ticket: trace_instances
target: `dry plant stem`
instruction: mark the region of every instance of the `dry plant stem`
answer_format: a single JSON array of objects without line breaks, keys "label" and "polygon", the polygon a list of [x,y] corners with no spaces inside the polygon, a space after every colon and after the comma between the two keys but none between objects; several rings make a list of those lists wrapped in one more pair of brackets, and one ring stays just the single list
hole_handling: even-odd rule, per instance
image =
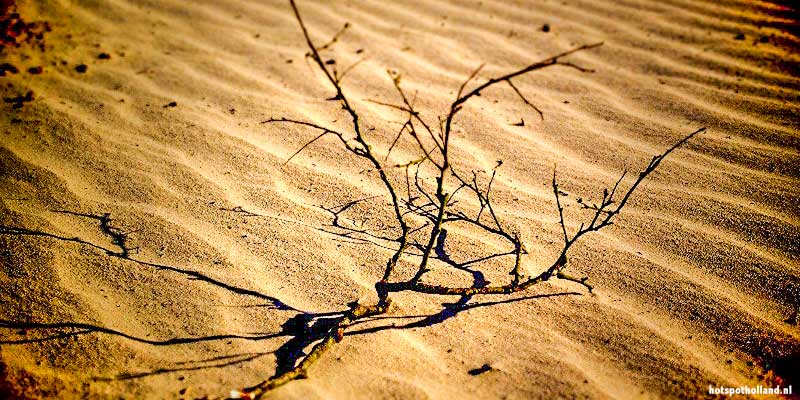
[{"label": "dry plant stem", "polygon": [[456,101],[453,102],[451,106],[445,122],[444,133],[444,141],[445,167],[447,164],[447,153],[453,118],[461,110],[463,105],[471,98],[480,94],[483,90],[501,82],[510,82],[511,79],[533,71],[555,65],[562,65],[572,67],[584,72],[591,72],[591,70],[580,67],[568,62],[561,62],[560,59],[577,52],[594,48],[601,46],[604,43],[600,42],[594,44],[584,45],[559,54],[544,60],[531,64],[526,67],[502,76],[490,79],[486,82],[464,95],[461,94],[464,88],[471,78],[464,83],[458,93]]},{"label": "dry plant stem", "polygon": [[[521,100],[543,117],[541,110],[528,101],[511,80],[533,71],[556,65],[568,66],[582,72],[593,71],[560,59],[577,52],[598,47],[601,43],[580,46],[498,77],[492,78],[470,90],[466,87],[478,76],[484,65],[479,66],[462,84],[446,116],[438,119],[438,134],[433,131],[400,86],[400,76],[391,74],[394,86],[403,103],[399,105],[374,100],[370,101],[405,112],[407,116],[383,160],[387,161],[391,151],[405,134],[411,137],[423,154],[420,158],[395,166],[404,168],[407,197],[401,201],[397,190],[363,134],[357,113],[342,90],[341,77],[322,60],[319,51],[330,47],[349,25],[336,34],[331,42],[319,48],[314,45],[294,0],[289,1],[309,49],[307,56],[313,60],[336,91],[335,97],[352,120],[352,139],[340,132],[314,123],[284,118],[271,118],[263,122],[294,124],[322,131],[288,158],[287,163],[308,146],[327,135],[335,135],[351,153],[368,160],[377,172],[390,197],[395,216],[400,228],[400,236],[394,241],[396,248],[386,264],[382,277],[374,284],[379,299],[375,305],[367,306],[356,303],[321,338],[295,367],[238,394],[241,398],[259,398],[269,391],[294,380],[307,377],[309,367],[342,338],[346,329],[359,319],[386,313],[391,302],[390,293],[408,291],[432,295],[505,295],[523,291],[534,285],[556,278],[581,284],[591,292],[593,287],[587,283],[587,277],[575,277],[565,273],[568,251],[585,234],[597,231],[612,224],[633,193],[666,156],[704,129],[691,133],[659,155],[655,156],[621,196],[618,191],[626,173],[622,175],[610,191],[606,189],[599,203],[584,207],[595,211],[588,222],[584,223],[571,235],[565,219],[555,171],[552,182],[563,240],[563,245],[555,261],[539,275],[528,277],[521,273],[522,254],[528,254],[519,235],[504,228],[491,203],[491,191],[498,165],[494,169],[485,190],[479,187],[477,174],[473,172],[473,180],[464,179],[450,164],[450,142],[454,118],[469,100],[497,84],[507,83]],[[514,255],[514,263],[509,284],[491,286],[478,284],[467,287],[453,287],[424,283],[423,277],[435,255],[434,246],[444,246],[444,225],[461,223],[468,224],[502,238],[513,245],[513,249],[499,256]],[[452,208],[462,187],[466,188],[478,201],[480,207],[474,218]],[[404,256],[420,258],[416,274],[408,280],[391,281],[398,262]],[[419,176],[420,165],[428,161],[437,168],[435,193],[430,193]],[[409,235],[430,228],[426,244],[410,243]],[[426,218],[427,222],[413,229],[405,218],[410,213]],[[455,179],[457,187],[451,194],[446,191],[446,178]],[[481,219],[487,210],[492,222],[486,223]],[[424,140],[416,128],[421,126],[427,136]],[[420,252],[405,252],[410,247]]]},{"label": "dry plant stem", "polygon": [[336,343],[341,340],[345,329],[354,322],[359,319],[385,313],[388,303],[382,305],[368,306],[356,304],[342,317],[338,324],[332,328],[331,333],[315,345],[307,356],[300,361],[296,367],[276,377],[260,383],[243,391],[240,397],[257,399],[263,396],[267,392],[292,381],[296,379],[306,379],[308,368]]},{"label": "dry plant stem", "polygon": [[507,82],[508,84],[514,91],[522,101],[538,113],[542,122],[544,119],[544,115],[542,111],[536,106],[527,100],[527,99],[521,92],[513,83],[511,79],[508,79]]},{"label": "dry plant stem", "polygon": [[[331,73],[326,66],[313,42],[310,37],[294,0],[290,0],[291,6],[305,38],[313,59],[336,90],[336,97],[340,101],[343,109],[345,109],[352,119],[353,130],[356,136],[355,139],[362,147],[360,149],[347,147],[354,153],[369,160],[378,172],[391,197],[396,217],[400,225],[402,232],[400,245],[397,251],[387,263],[384,275],[384,280],[389,278],[403,251],[405,250],[409,228],[403,217],[400,207],[400,203],[394,187],[389,180],[383,167],[373,153],[370,146],[365,140],[362,133],[359,122],[359,116],[350,104],[343,92],[339,82]],[[381,296],[380,302],[383,303],[387,302],[386,296]]]}]

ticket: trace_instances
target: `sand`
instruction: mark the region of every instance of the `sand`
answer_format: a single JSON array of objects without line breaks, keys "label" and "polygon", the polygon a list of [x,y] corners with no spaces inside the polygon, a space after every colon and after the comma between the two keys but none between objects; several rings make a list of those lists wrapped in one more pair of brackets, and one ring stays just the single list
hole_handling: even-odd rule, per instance
[{"label": "sand", "polygon": [[[532,275],[549,266],[560,248],[560,229],[550,182],[557,168],[570,228],[577,229],[582,214],[576,199],[594,199],[626,169],[636,172],[676,140],[703,126],[708,130],[671,155],[636,193],[615,225],[586,238],[570,255],[570,272],[590,278],[594,293],[572,282],[552,280],[510,297],[477,296],[452,318],[430,318],[458,298],[398,293],[389,314],[359,323],[309,371],[309,377],[274,390],[271,399],[457,398],[706,398],[709,386],[797,384],[800,292],[800,81],[796,13],[768,2],[667,0],[487,2],[305,2],[299,4],[314,39],[323,44],[347,22],[352,26],[326,54],[342,67],[364,58],[342,82],[382,155],[403,121],[403,114],[369,101],[399,102],[386,69],[396,71],[426,118],[443,114],[463,80],[483,62],[479,82],[581,44],[603,41],[604,45],[568,58],[595,73],[553,66],[514,81],[543,112],[543,120],[506,87],[491,89],[466,107],[456,122],[453,162],[465,170],[489,171],[502,159],[492,196],[499,218],[521,234],[528,250],[522,267]],[[4,50],[3,59],[20,70],[0,78],[4,99],[34,93],[31,102],[3,103],[0,119],[0,350],[0,394],[10,398],[167,398],[221,396],[273,376],[304,315],[342,312],[352,301],[375,302],[374,285],[392,251],[389,242],[337,235],[331,210],[368,197],[338,215],[344,225],[388,235],[396,230],[385,190],[372,167],[345,151],[334,138],[323,138],[285,164],[293,152],[318,133],[297,127],[260,123],[271,117],[292,117],[347,130],[347,120],[320,72],[303,56],[308,50],[286,1],[126,1],[78,2],[45,0],[17,5],[23,20],[49,22],[43,51],[35,42]],[[448,242],[449,255],[462,261],[498,250],[498,243],[468,229]],[[449,285],[470,284],[470,275],[434,261],[431,278]],[[499,260],[482,266],[487,279],[501,285],[508,277]],[[401,163],[414,157],[414,147],[406,142],[393,151],[388,162]]]}]

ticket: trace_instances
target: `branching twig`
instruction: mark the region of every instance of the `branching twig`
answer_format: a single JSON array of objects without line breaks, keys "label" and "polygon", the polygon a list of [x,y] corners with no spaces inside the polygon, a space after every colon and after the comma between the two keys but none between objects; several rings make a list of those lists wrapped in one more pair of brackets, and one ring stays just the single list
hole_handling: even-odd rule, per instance
[{"label": "branching twig", "polygon": [[[400,231],[395,240],[385,235],[370,234],[365,230],[344,228],[338,222],[339,215],[355,203],[349,203],[339,209],[329,209],[334,215],[334,226],[345,230],[342,236],[348,238],[360,237],[394,243],[393,254],[387,261],[382,276],[375,284],[378,301],[369,306],[356,303],[319,337],[311,350],[298,363],[255,386],[235,393],[242,398],[258,398],[270,390],[294,380],[307,377],[310,366],[343,337],[345,330],[360,319],[386,313],[391,302],[390,294],[406,290],[429,295],[462,295],[461,305],[475,295],[500,295],[520,292],[552,278],[562,279],[583,285],[590,293],[594,288],[587,283],[588,277],[577,278],[565,272],[569,250],[582,237],[612,224],[633,193],[666,156],[704,129],[699,129],[676,143],[660,155],[656,155],[620,197],[618,191],[626,175],[622,175],[610,191],[604,190],[601,202],[590,207],[594,212],[590,220],[581,224],[570,236],[554,171],[552,183],[564,243],[555,260],[547,269],[535,276],[523,275],[523,255],[528,253],[519,234],[505,228],[493,207],[491,193],[500,162],[493,170],[485,190],[480,187],[475,172],[472,180],[466,179],[454,169],[450,162],[450,146],[455,118],[469,100],[497,84],[506,83],[524,103],[543,116],[543,112],[525,97],[512,80],[531,72],[559,64],[583,72],[593,71],[562,59],[572,54],[598,47],[603,43],[583,45],[488,80],[469,90],[470,83],[477,79],[483,64],[471,73],[459,87],[455,100],[450,104],[448,112],[432,125],[418,112],[401,87],[399,75],[390,73],[395,88],[402,101],[401,105],[372,99],[368,101],[401,111],[408,114],[380,162],[362,131],[359,116],[342,89],[341,79],[350,68],[340,75],[328,66],[336,61],[324,62],[318,51],[329,49],[337,40],[348,24],[325,46],[315,47],[294,0],[289,0],[309,50],[307,55],[315,62],[335,91],[334,100],[338,101],[352,121],[352,137],[314,123],[285,118],[271,118],[263,123],[291,123],[322,131],[289,157],[288,161],[311,144],[328,134],[335,135],[350,152],[368,161],[377,173],[388,193]],[[514,259],[509,283],[491,285],[478,274],[471,286],[454,287],[425,283],[424,275],[435,261],[469,272],[466,266],[494,258],[510,256]],[[466,224],[503,240],[511,246],[509,250],[460,264],[445,253],[444,239],[449,225]],[[401,198],[393,179],[383,164],[404,135],[409,135],[422,153],[421,157],[395,166],[404,168],[405,198]],[[395,269],[401,259],[414,258],[417,270],[413,277],[403,280],[395,276]],[[456,197],[464,198],[464,193],[475,198],[479,206],[475,218],[467,216]],[[435,190],[420,174],[421,166],[428,161],[435,167]],[[485,210],[492,217],[492,222],[481,221]],[[423,219],[424,223],[412,229],[411,223]],[[439,132],[435,133],[431,126],[438,125]]]}]

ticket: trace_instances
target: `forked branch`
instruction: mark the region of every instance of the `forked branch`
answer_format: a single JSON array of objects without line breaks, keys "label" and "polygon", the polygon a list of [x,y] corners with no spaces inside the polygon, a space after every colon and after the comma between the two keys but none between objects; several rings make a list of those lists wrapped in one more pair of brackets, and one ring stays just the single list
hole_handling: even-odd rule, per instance
[{"label": "forked branch", "polygon": [[[289,0],[309,50],[308,55],[316,64],[336,93],[334,97],[351,119],[351,131],[348,136],[336,130],[310,122],[286,118],[271,118],[263,123],[295,124],[321,132],[288,158],[287,163],[308,146],[327,135],[335,135],[348,151],[368,161],[376,171],[390,198],[396,221],[400,230],[381,277],[374,283],[378,301],[373,305],[354,304],[326,331],[321,335],[305,357],[291,368],[252,387],[234,392],[236,398],[259,398],[270,390],[297,379],[307,378],[310,366],[344,337],[345,331],[360,319],[388,312],[392,293],[406,291],[429,295],[460,296],[465,304],[474,295],[506,295],[527,290],[534,285],[556,278],[583,285],[590,293],[593,289],[585,277],[574,277],[566,272],[569,251],[576,242],[585,235],[611,225],[639,186],[669,154],[706,128],[701,128],[685,137],[651,160],[624,192],[620,192],[626,173],[622,174],[611,189],[605,189],[600,203],[583,206],[594,211],[588,221],[584,221],[577,230],[571,233],[566,221],[556,174],[552,181],[563,244],[554,261],[542,272],[533,276],[523,274],[524,255],[528,253],[520,235],[505,228],[493,206],[491,193],[500,162],[493,170],[485,189],[480,186],[477,172],[470,180],[456,171],[450,163],[452,122],[469,100],[497,84],[506,83],[523,102],[543,117],[543,112],[526,98],[512,80],[537,70],[557,65],[565,66],[583,72],[593,71],[562,59],[575,53],[600,47],[602,43],[583,45],[490,79],[469,90],[470,84],[477,80],[483,65],[474,70],[459,87],[456,97],[445,114],[432,124],[423,117],[401,87],[399,75],[391,74],[393,84],[401,100],[400,104],[374,100],[370,101],[404,112],[406,117],[383,158],[379,160],[362,131],[358,114],[343,90],[340,76],[319,55],[320,50],[330,50],[348,24],[327,44],[316,48],[294,0]],[[446,226],[464,224],[505,241],[511,248],[500,253],[481,258],[477,262],[497,257],[513,257],[513,265],[509,271],[510,279],[507,283],[491,285],[479,278],[470,286],[457,287],[427,283],[424,278],[434,262],[441,261],[446,265],[465,270],[445,255]],[[419,158],[395,165],[403,169],[404,197],[389,169],[383,166],[392,150],[406,135],[419,150]],[[418,269],[413,276],[402,279],[395,270],[401,258],[416,265]],[[473,218],[457,207],[460,199],[476,202],[478,206]],[[420,167],[428,162],[436,169],[434,176],[420,177]],[[424,222],[414,228],[411,216],[421,217]],[[435,188],[426,180],[435,179]],[[431,128],[438,127],[438,133]]]}]

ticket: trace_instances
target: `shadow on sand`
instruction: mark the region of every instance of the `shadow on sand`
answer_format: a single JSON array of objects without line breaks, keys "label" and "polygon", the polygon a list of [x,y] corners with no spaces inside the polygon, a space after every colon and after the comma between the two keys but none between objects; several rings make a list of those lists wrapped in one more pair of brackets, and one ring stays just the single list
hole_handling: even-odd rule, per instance
[{"label": "shadow on sand", "polygon": [[[262,307],[296,313],[283,323],[279,332],[251,334],[247,335],[223,333],[209,336],[156,339],[142,338],[117,330],[88,323],[72,322],[59,322],[53,323],[0,320],[0,329],[7,332],[0,337],[0,345],[21,345],[39,343],[90,334],[110,335],[154,346],[166,346],[187,345],[206,342],[238,340],[259,341],[281,337],[288,338],[282,345],[273,351],[230,354],[192,361],[178,362],[174,365],[149,371],[125,373],[111,377],[95,377],[102,381],[135,379],[155,375],[218,368],[224,368],[253,361],[268,355],[275,355],[275,377],[293,368],[312,345],[328,335],[344,316],[345,311],[317,313],[299,310],[276,298],[248,289],[232,285],[191,270],[135,259],[139,249],[128,244],[128,235],[133,232],[126,232],[112,225],[110,212],[98,215],[59,210],[52,210],[56,212],[97,221],[99,229],[110,238],[115,248],[108,248],[77,237],[71,237],[43,231],[0,225],[0,235],[39,237],[82,245],[103,253],[108,256],[160,270],[184,275],[189,279],[212,285],[237,294],[268,302]],[[551,297],[581,295],[576,292],[559,293],[527,296],[497,301],[473,303],[473,296],[460,296],[455,303],[443,303],[440,311],[430,315],[414,315],[400,316],[382,315],[356,321],[344,336],[362,335],[387,330],[397,330],[427,327],[441,323],[467,310],[503,304]],[[332,224],[318,229],[348,241],[380,245],[375,241],[394,242],[393,238],[377,235],[364,230],[349,228],[341,223],[340,215],[362,199],[337,207],[323,208],[332,214]],[[508,254],[496,254],[463,263],[454,262],[444,250],[447,233],[444,229],[439,236],[436,247],[436,257],[451,266],[470,274],[476,287],[489,284],[480,271],[471,269],[470,265]],[[228,211],[240,213],[249,217],[256,217],[260,215],[245,211],[239,207]],[[29,331],[37,331],[36,337],[30,337]]]}]

